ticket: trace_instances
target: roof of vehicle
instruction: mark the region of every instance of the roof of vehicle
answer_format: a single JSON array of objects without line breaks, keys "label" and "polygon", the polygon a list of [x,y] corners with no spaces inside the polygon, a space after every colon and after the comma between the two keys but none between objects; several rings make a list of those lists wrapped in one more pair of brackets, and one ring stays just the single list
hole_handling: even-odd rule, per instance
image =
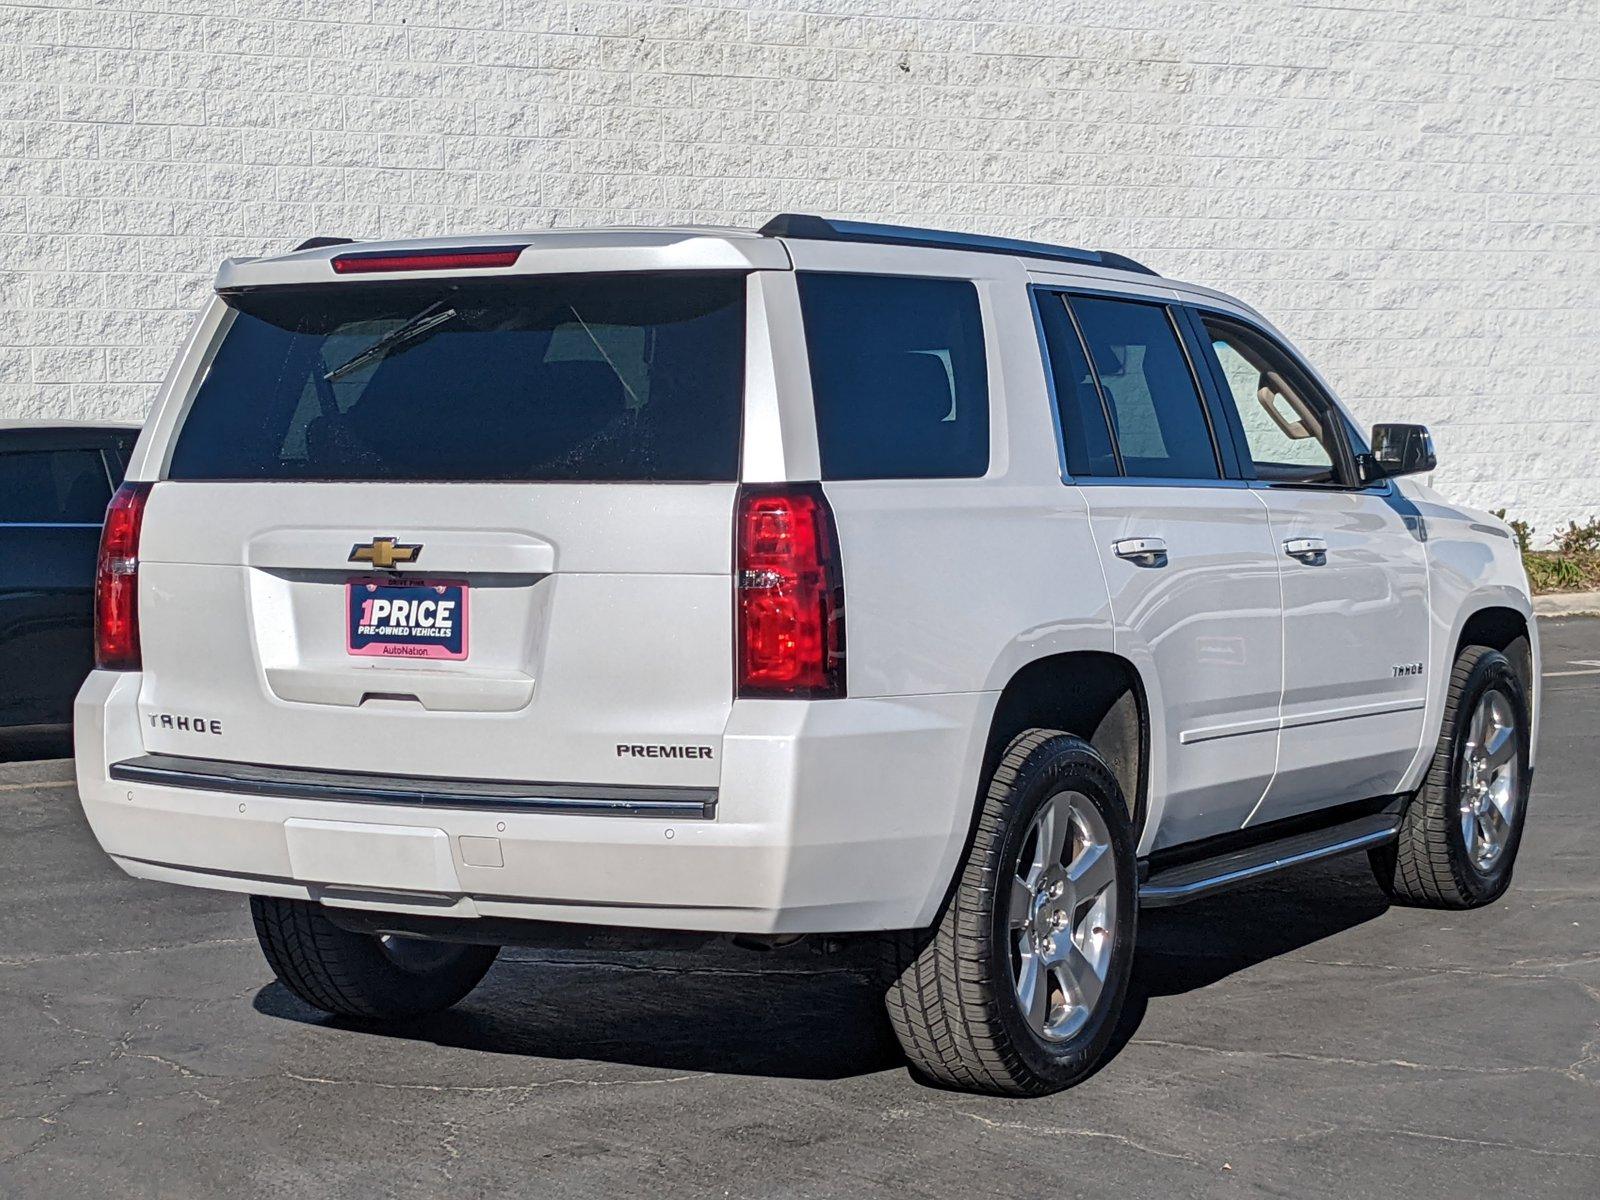
[{"label": "roof of vehicle", "polygon": [[0,432],[30,430],[104,432],[125,431],[137,432],[142,426],[137,422],[109,421],[78,421],[50,418],[0,419]]},{"label": "roof of vehicle", "polygon": [[[391,264],[433,258],[460,277],[502,272],[507,263],[491,261],[493,251],[515,252],[534,247],[540,273],[684,270],[784,270],[792,265],[784,242],[817,241],[910,247],[1006,255],[1037,272],[1097,277],[1222,301],[1252,311],[1226,294],[1165,277],[1141,263],[1118,253],[987,235],[833,219],[803,214],[780,214],[758,230],[718,226],[600,227],[498,232],[412,239],[363,240],[313,236],[285,254],[225,260],[214,282],[220,292],[252,287],[317,283],[375,272],[374,259],[390,260],[380,268],[386,278],[425,279],[424,271]],[[469,260],[484,255],[476,266]]]}]

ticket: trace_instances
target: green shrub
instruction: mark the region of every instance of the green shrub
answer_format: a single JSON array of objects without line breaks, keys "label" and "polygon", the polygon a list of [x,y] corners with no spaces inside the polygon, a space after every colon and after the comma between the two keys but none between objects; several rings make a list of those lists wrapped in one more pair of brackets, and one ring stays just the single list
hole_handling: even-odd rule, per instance
[{"label": "green shrub", "polygon": [[1504,508],[1493,513],[1509,524],[1517,541],[1531,588],[1535,593],[1557,592],[1600,588],[1600,517],[1580,526],[1574,521],[1557,534],[1554,547],[1549,550],[1532,550],[1531,543],[1536,529],[1526,521],[1508,519]]}]

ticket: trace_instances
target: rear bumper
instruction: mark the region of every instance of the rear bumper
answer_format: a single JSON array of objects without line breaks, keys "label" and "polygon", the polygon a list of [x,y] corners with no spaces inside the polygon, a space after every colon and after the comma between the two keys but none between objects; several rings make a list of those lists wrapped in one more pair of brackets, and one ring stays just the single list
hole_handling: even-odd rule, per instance
[{"label": "rear bumper", "polygon": [[[724,739],[718,789],[616,789],[493,784],[418,787],[416,779],[277,770],[144,755],[136,709],[139,675],[95,671],[79,694],[76,717],[78,786],[84,810],[103,847],[130,875],[199,887],[318,900],[332,906],[463,918],[488,917],[662,929],[754,933],[838,932],[913,927],[933,920],[967,836],[993,693],[806,702],[744,701],[735,704]],[[669,813],[637,803],[653,799],[676,805]]]}]

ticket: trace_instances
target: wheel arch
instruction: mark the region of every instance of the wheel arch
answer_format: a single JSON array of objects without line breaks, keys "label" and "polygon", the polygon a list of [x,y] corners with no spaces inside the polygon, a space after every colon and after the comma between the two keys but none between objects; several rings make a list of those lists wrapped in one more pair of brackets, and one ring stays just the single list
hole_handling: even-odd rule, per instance
[{"label": "wheel arch", "polygon": [[1130,660],[1104,650],[1074,650],[1040,656],[1018,666],[1001,690],[992,714],[978,774],[978,792],[974,797],[974,818],[980,806],[981,790],[1014,736],[1028,728],[1057,729],[1082,737],[1104,757],[1125,795],[1137,843],[1149,810],[1151,735],[1150,698],[1142,676]]},{"label": "wheel arch", "polygon": [[1456,638],[1452,654],[1453,660],[1466,645],[1486,645],[1505,654],[1517,671],[1525,689],[1531,693],[1533,682],[1532,642],[1530,633],[1531,621],[1517,609],[1495,604],[1476,609],[1466,617]]},{"label": "wheel arch", "polygon": [[1436,697],[1431,698],[1429,728],[1431,735],[1425,746],[1431,747],[1438,736],[1443,719],[1444,695],[1448,688],[1450,668],[1462,649],[1469,645],[1486,645],[1506,655],[1523,685],[1530,715],[1530,762],[1536,755],[1541,706],[1540,651],[1536,620],[1527,597],[1510,589],[1497,589],[1476,595],[1471,603],[1463,606],[1450,639],[1446,644],[1448,653],[1441,667]]}]

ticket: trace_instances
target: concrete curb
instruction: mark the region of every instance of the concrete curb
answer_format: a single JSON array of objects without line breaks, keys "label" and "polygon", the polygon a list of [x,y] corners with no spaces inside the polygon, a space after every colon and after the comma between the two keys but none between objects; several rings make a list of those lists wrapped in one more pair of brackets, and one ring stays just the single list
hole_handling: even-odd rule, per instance
[{"label": "concrete curb", "polygon": [[1600,591],[1556,593],[1533,597],[1533,609],[1536,615],[1542,617],[1583,616],[1600,616]]}]

